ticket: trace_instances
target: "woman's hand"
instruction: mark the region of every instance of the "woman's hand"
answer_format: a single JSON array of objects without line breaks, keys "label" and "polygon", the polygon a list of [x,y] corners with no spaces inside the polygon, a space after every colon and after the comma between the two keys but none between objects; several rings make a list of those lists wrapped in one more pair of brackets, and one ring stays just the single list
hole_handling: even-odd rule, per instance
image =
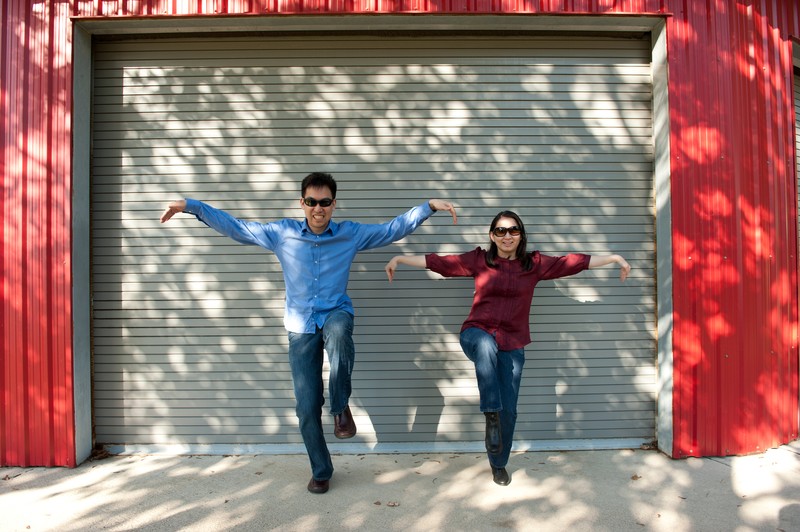
[{"label": "woman's hand", "polygon": [[395,256],[385,265],[384,269],[386,272],[389,282],[392,282],[398,263],[400,256]]},{"label": "woman's hand", "polygon": [[393,280],[396,269],[399,264],[404,264],[413,267],[424,269],[426,268],[426,259],[424,255],[420,255],[416,256],[412,255],[399,255],[392,258],[386,265],[384,269],[390,282]]},{"label": "woman's hand", "polygon": [[631,267],[627,261],[620,255],[616,255],[618,260],[616,261],[620,266],[620,279],[623,283],[626,280],[631,270]]},{"label": "woman's hand", "polygon": [[591,255],[588,269],[592,269],[615,263],[619,264],[620,268],[620,280],[624,282],[628,276],[631,270],[631,267],[625,259],[620,255],[615,254],[611,255]]}]

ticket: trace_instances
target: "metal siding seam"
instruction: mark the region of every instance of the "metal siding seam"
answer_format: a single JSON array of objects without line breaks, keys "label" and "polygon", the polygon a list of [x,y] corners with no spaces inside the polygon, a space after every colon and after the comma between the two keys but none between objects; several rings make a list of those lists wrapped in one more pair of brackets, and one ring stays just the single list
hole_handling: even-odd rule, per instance
[{"label": "metal siding seam", "polygon": [[[760,155],[760,136],[756,135],[749,138],[742,138],[740,142],[749,144],[750,148],[744,167],[742,178],[743,189],[747,185],[747,192],[751,193],[753,200],[747,205],[750,224],[750,233],[742,228],[743,253],[746,253],[745,269],[743,273],[752,275],[753,279],[757,279],[758,271],[758,259],[760,251],[757,247],[757,225],[755,200],[757,193],[759,179],[755,168]],[[757,54],[753,53],[757,32],[756,14],[751,4],[747,9],[747,35],[746,44],[748,48],[748,76],[745,80],[747,99],[750,103],[750,111],[747,116],[748,131],[752,131],[758,125],[761,113],[761,100],[757,98],[759,92],[757,81],[760,72]],[[754,324],[757,318],[757,295],[753,294],[755,283],[748,283],[746,295],[747,323]],[[757,413],[749,396],[744,394],[745,387],[742,382],[742,407],[746,415],[745,422],[753,426],[756,422],[753,418]],[[744,343],[744,354],[759,353],[760,348],[757,336],[753,334],[747,334]],[[742,368],[742,379],[746,375],[753,375],[757,369],[754,365],[754,355],[744,357]],[[745,241],[754,241],[752,245],[745,248]]]},{"label": "metal siding seam", "polygon": [[[735,148],[750,142],[751,113],[747,110],[752,100],[747,83],[747,68],[753,68],[748,64],[742,65],[737,60],[747,57],[747,40],[734,39],[729,35],[728,42],[738,43],[738,48],[731,51],[733,61],[729,68],[731,79],[732,109],[740,111],[736,122],[739,127],[734,129],[731,144],[731,159],[734,183],[736,217],[731,252],[735,253],[738,277],[737,298],[735,302],[735,308],[741,309],[736,329],[740,331],[747,330],[749,305],[745,304],[746,297],[744,280],[747,276],[742,231],[735,229],[744,227],[743,206],[741,202],[743,191],[743,180],[748,173],[741,170],[752,165],[748,150]],[[740,393],[732,398],[736,400],[737,409],[725,422],[730,428],[737,419],[741,423],[750,423],[746,418],[749,412]],[[736,368],[740,377],[745,374],[747,343],[739,341],[735,347]],[[732,35],[742,35],[747,27],[748,13],[740,8],[737,16],[731,18]],[[737,382],[736,390],[744,390],[743,382]]]},{"label": "metal siding seam", "polygon": [[675,425],[675,449],[673,454],[677,457],[696,455],[697,439],[697,372],[700,330],[697,326],[696,303],[692,296],[696,291],[690,286],[691,274],[696,268],[692,258],[693,250],[690,246],[686,206],[692,204],[687,197],[686,145],[691,146],[694,139],[684,137],[684,130],[692,118],[689,113],[694,107],[689,100],[689,91],[683,86],[692,71],[687,47],[689,26],[686,11],[681,11],[668,21],[668,55],[670,59],[670,97],[671,145],[675,146],[672,179],[674,216],[673,223],[676,251],[674,278],[675,302],[675,392],[674,399]]},{"label": "metal siding seam", "polygon": [[25,328],[28,375],[26,381],[26,402],[28,421],[27,433],[31,463],[44,464],[41,438],[36,437],[44,427],[42,405],[46,403],[38,398],[45,389],[43,382],[43,372],[47,359],[43,357],[46,353],[42,346],[42,335],[40,317],[43,313],[43,298],[47,298],[42,281],[41,245],[48,246],[47,242],[42,241],[38,202],[42,201],[41,184],[41,146],[44,140],[41,129],[37,127],[44,116],[41,109],[41,103],[45,96],[41,80],[41,64],[38,60],[46,45],[33,47],[33,43],[41,34],[37,15],[30,8],[27,27],[31,30],[26,36],[26,74],[29,80],[25,108],[26,118],[25,137],[27,170],[24,177],[27,186],[23,199],[25,206],[23,218],[26,251],[24,255],[26,284],[25,297],[29,309],[25,317]]},{"label": "metal siding seam", "polygon": [[772,123],[774,127],[765,127],[769,142],[768,149],[765,159],[769,190],[767,208],[773,218],[769,227],[769,268],[767,278],[769,282],[765,287],[766,312],[764,317],[767,343],[765,347],[765,371],[773,385],[758,397],[763,420],[760,432],[750,435],[750,449],[760,451],[772,446],[776,439],[773,431],[778,425],[780,415],[779,402],[784,393],[779,386],[782,380],[778,372],[780,348],[778,344],[777,332],[771,319],[779,309],[775,287],[780,275],[780,264],[784,242],[780,230],[782,215],[776,210],[780,203],[779,188],[784,178],[777,160],[780,147],[782,113],[776,80],[780,76],[774,28],[768,7],[766,20],[770,23],[765,36],[765,58],[768,65],[765,90],[770,110],[768,123]]},{"label": "metal siding seam", "polygon": [[64,95],[58,130],[62,148],[59,159],[56,163],[61,170],[61,178],[64,185],[60,198],[59,219],[62,233],[59,239],[62,255],[57,258],[63,269],[60,288],[61,292],[61,311],[56,314],[60,317],[61,345],[63,352],[62,365],[66,380],[63,389],[60,420],[66,444],[58,461],[72,467],[77,465],[75,429],[73,342],[72,279],[72,261],[71,244],[72,210],[71,206],[72,190],[72,178],[71,174],[72,162],[71,150],[63,148],[71,145],[72,95],[71,84],[73,69],[71,61],[72,55],[72,35],[69,31],[71,25],[68,20],[68,11],[65,6],[65,11],[58,19],[62,21],[60,25],[62,36],[55,41],[65,47],[60,50],[62,60],[69,70],[60,78],[61,82],[60,92]]},{"label": "metal siding seam", "polygon": [[[51,409],[50,429],[53,436],[51,459],[55,463],[65,463],[64,451],[58,444],[59,435],[68,436],[67,422],[71,417],[65,403],[69,399],[65,394],[64,384],[71,378],[71,373],[66,370],[65,358],[71,356],[71,351],[67,349],[63,340],[66,334],[64,301],[65,295],[62,280],[66,262],[60,260],[63,244],[69,237],[62,232],[67,220],[62,218],[64,190],[64,173],[58,170],[62,167],[63,145],[68,138],[63,138],[60,126],[61,117],[70,114],[64,109],[60,109],[59,103],[63,98],[52,98],[50,102],[50,107],[48,129],[53,148],[48,151],[48,172],[55,196],[49,208],[51,238],[53,243],[51,257],[50,291],[53,301],[50,311],[50,319],[52,331],[49,350],[52,354],[51,374],[53,382],[52,389],[53,403]],[[59,70],[55,68],[61,47],[67,47],[68,39],[57,30],[64,27],[58,23],[64,20],[64,4],[54,4],[51,11],[50,24],[50,34],[51,52],[48,62],[48,84],[50,94],[58,94],[68,101],[65,80],[57,75]]]},{"label": "metal siding seam", "polygon": [[726,339],[728,325],[736,312],[727,302],[728,294],[721,275],[730,229],[724,206],[729,200],[729,185],[725,171],[722,135],[726,128],[725,115],[721,110],[730,108],[726,105],[728,93],[724,77],[720,76],[719,53],[720,44],[716,41],[721,37],[716,18],[712,12],[706,18],[708,25],[708,48],[705,55],[710,63],[705,79],[707,83],[705,100],[716,104],[709,106],[710,120],[707,127],[703,150],[706,155],[707,190],[705,210],[712,221],[708,225],[708,248],[703,260],[708,260],[709,276],[714,281],[716,309],[711,309],[713,324],[708,350],[711,356],[712,378],[717,396],[721,399],[715,402],[712,438],[713,445],[720,450],[724,447],[723,423],[730,410],[726,401],[730,395],[729,376],[733,371]]},{"label": "metal siding seam", "polygon": [[38,355],[37,332],[33,317],[39,313],[39,303],[37,296],[41,293],[37,284],[36,237],[36,230],[32,223],[32,197],[37,194],[36,175],[38,159],[36,151],[37,137],[33,125],[38,115],[35,110],[37,100],[42,97],[37,93],[41,86],[34,79],[32,45],[34,33],[33,15],[29,9],[26,23],[25,58],[24,66],[27,88],[23,108],[25,116],[23,133],[24,137],[25,165],[23,176],[24,189],[22,199],[23,259],[24,300],[23,328],[25,359],[25,409],[29,459],[33,463],[38,460],[39,449],[36,443],[30,437],[38,425],[37,392]]},{"label": "metal siding seam", "polygon": [[[51,414],[52,450],[52,460],[54,464],[75,466],[72,380],[71,315],[69,302],[71,298],[69,243],[70,230],[69,204],[70,196],[70,154],[66,148],[71,145],[67,121],[71,117],[70,108],[71,94],[69,86],[71,68],[68,61],[71,38],[67,31],[69,24],[69,5],[64,3],[57,3],[51,13],[51,52],[49,60],[50,92],[59,96],[50,100],[50,113],[49,136],[54,148],[49,150],[49,172],[55,197],[49,213],[53,246],[50,270],[54,272],[50,279],[53,299],[50,311],[52,332],[50,348],[53,360],[53,402]],[[60,63],[69,69],[56,68]]]},{"label": "metal siding seam", "polygon": [[765,326],[768,333],[768,342],[767,372],[773,385],[769,387],[761,398],[760,405],[766,422],[759,433],[751,435],[755,450],[762,450],[775,445],[783,413],[780,407],[785,392],[780,385],[783,381],[779,370],[782,353],[779,331],[771,319],[779,312],[780,306],[779,295],[775,291],[780,278],[781,259],[787,246],[781,230],[783,215],[776,209],[781,203],[780,190],[786,177],[782,169],[781,154],[785,148],[782,141],[784,136],[781,132],[786,129],[784,119],[787,115],[783,109],[781,80],[780,41],[776,28],[772,25],[774,21],[772,10],[773,4],[767,7],[767,19],[770,23],[770,30],[767,34],[765,55],[769,64],[767,89],[772,89],[766,93],[770,102],[772,122],[776,125],[768,129],[770,144],[767,156],[768,172],[770,176],[769,212],[775,217],[770,227],[770,241],[771,241],[769,278],[770,282],[766,289],[769,310],[765,315]]},{"label": "metal siding seam", "polygon": [[[771,66],[769,70],[771,90],[769,96],[772,103],[772,113],[776,127],[769,128],[772,132],[769,164],[773,187],[771,210],[776,219],[772,227],[774,233],[773,237],[772,268],[774,274],[770,288],[772,296],[770,315],[773,319],[768,325],[770,333],[770,355],[769,359],[773,385],[769,389],[763,403],[766,419],[771,423],[759,434],[761,446],[755,449],[762,450],[767,447],[775,446],[786,414],[780,407],[789,391],[780,385],[785,383],[780,370],[784,354],[780,310],[780,294],[776,292],[781,277],[784,253],[788,244],[785,234],[782,230],[787,213],[778,209],[782,204],[783,188],[787,178],[783,163],[786,147],[785,143],[787,127],[786,119],[788,115],[784,98],[787,93],[784,83],[785,75],[781,58],[782,41],[777,28],[773,26],[767,41]],[[774,14],[769,10],[770,19],[774,24]]]},{"label": "metal siding seam", "polygon": [[[786,157],[787,179],[786,178],[787,214],[788,245],[792,248],[792,253],[787,256],[788,288],[788,294],[798,294],[798,274],[797,270],[798,256],[798,239],[797,222],[798,218],[797,191],[796,154],[793,149],[793,143],[797,134],[794,105],[793,47],[796,45],[788,37],[784,51],[784,70],[787,76],[786,83],[786,97],[789,115],[793,117],[789,124],[787,135],[789,147],[789,152]],[[786,297],[787,313],[791,327],[788,337],[787,362],[788,390],[794,390],[789,397],[789,404],[787,412],[786,423],[787,430],[782,436],[791,440],[796,439],[798,435],[798,409],[800,405],[800,396],[798,396],[798,358],[800,354],[798,347],[798,331],[800,316],[800,310],[791,297]],[[790,19],[789,8],[787,8],[786,19]]]},{"label": "metal siding seam", "polygon": [[25,464],[30,463],[31,451],[28,435],[30,431],[30,385],[29,362],[31,358],[29,331],[29,317],[31,313],[29,309],[30,296],[28,292],[29,288],[28,267],[29,252],[27,219],[28,213],[26,202],[29,194],[29,148],[30,138],[28,130],[29,123],[27,114],[31,87],[29,57],[28,48],[30,40],[29,33],[30,21],[26,10],[24,42],[20,49],[23,68],[22,82],[24,87],[23,91],[21,108],[18,113],[22,117],[19,133],[23,147],[21,157],[20,180],[21,184],[19,213],[20,241],[20,282],[21,294],[20,337],[22,359],[21,364],[21,393],[22,416],[20,433],[25,442],[23,451]]},{"label": "metal siding seam", "polygon": [[[738,414],[736,409],[725,406],[734,404],[738,393],[738,386],[732,385],[734,376],[739,374],[738,367],[742,358],[736,349],[736,339],[731,337],[735,330],[742,330],[737,326],[741,321],[742,307],[736,304],[737,291],[732,289],[723,274],[727,271],[727,267],[735,252],[731,245],[735,238],[736,231],[734,207],[736,203],[734,179],[731,164],[730,144],[724,141],[722,132],[733,131],[731,116],[736,111],[733,105],[731,69],[725,67],[723,60],[723,49],[729,49],[732,41],[726,23],[730,18],[716,11],[716,17],[708,17],[714,32],[712,68],[715,73],[708,77],[719,84],[709,93],[721,95],[719,99],[708,98],[719,106],[713,111],[718,122],[717,130],[718,134],[713,143],[720,151],[713,153],[710,169],[714,178],[714,190],[722,196],[727,206],[714,205],[715,214],[720,220],[720,229],[725,238],[711,238],[718,246],[716,250],[719,266],[715,269],[720,291],[720,317],[716,321],[720,329],[718,333],[719,348],[716,353],[721,401],[717,405],[717,413],[720,426],[718,449],[727,449],[731,446],[729,435],[722,428],[726,426],[732,426]],[[713,146],[709,145],[706,150],[710,153]]]},{"label": "metal siding seam", "polygon": [[[792,374],[780,370],[784,368],[792,369],[797,358],[797,352],[794,348],[797,331],[797,308],[787,294],[797,293],[796,274],[797,236],[795,220],[797,219],[794,189],[796,178],[792,167],[793,161],[792,143],[794,138],[794,122],[789,119],[784,121],[785,133],[780,138],[780,166],[783,176],[779,193],[782,208],[778,211],[785,217],[781,226],[785,233],[784,240],[778,249],[785,250],[783,268],[786,273],[779,280],[779,289],[784,288],[776,295],[778,304],[782,306],[784,314],[777,318],[780,363],[779,371],[785,392],[783,400],[784,407],[779,425],[773,435],[778,443],[792,433],[796,433],[793,420],[797,404],[797,393],[793,393]],[[780,79],[782,83],[782,90],[777,94],[782,101],[780,117],[793,117],[793,100],[792,41],[787,38],[783,42],[777,41]],[[788,12],[783,15],[788,18]]]},{"label": "metal siding seam", "polygon": [[[5,208],[3,215],[10,220],[4,223],[4,233],[7,239],[4,250],[5,255],[4,282],[5,304],[9,311],[5,316],[7,347],[5,354],[5,362],[8,370],[5,383],[8,401],[6,407],[8,412],[7,427],[3,435],[8,441],[8,460],[24,461],[24,457],[18,454],[24,452],[25,443],[23,430],[24,421],[22,397],[21,393],[22,373],[21,339],[19,322],[22,315],[18,306],[22,300],[21,294],[22,286],[20,259],[19,221],[20,205],[19,191],[22,186],[21,180],[16,179],[7,187]],[[13,40],[7,48],[8,65],[6,83],[8,97],[7,101],[8,133],[5,151],[7,155],[5,179],[12,175],[16,176],[19,172],[21,163],[21,154],[16,144],[7,140],[19,135],[19,99],[25,85],[18,80],[21,70],[12,66],[18,64],[20,49]],[[14,23],[18,24],[18,13],[14,11],[8,15],[8,23],[3,25],[6,29]]]},{"label": "metal siding seam", "polygon": [[44,46],[38,47],[38,63],[42,71],[39,81],[41,88],[41,99],[37,101],[39,129],[38,158],[41,162],[38,166],[38,210],[44,208],[44,212],[37,213],[36,218],[41,221],[41,227],[36,239],[39,269],[38,280],[41,294],[40,301],[44,308],[37,315],[37,320],[45,322],[36,328],[39,334],[37,352],[50,355],[42,358],[38,383],[40,397],[48,398],[39,409],[40,462],[52,466],[52,414],[53,410],[52,395],[52,371],[53,359],[57,356],[51,347],[52,328],[52,293],[50,282],[52,267],[52,234],[50,229],[52,189],[49,146],[51,117],[48,104],[51,94],[49,53],[52,43],[49,20],[49,8],[51,4],[43,4],[38,19],[39,27],[37,32]]},{"label": "metal siding seam", "polygon": [[[691,145],[684,149],[691,161],[684,160],[684,164],[693,177],[692,182],[684,181],[686,198],[690,198],[686,205],[686,233],[695,250],[692,263],[696,273],[689,282],[693,287],[695,313],[694,318],[695,325],[702,327],[696,354],[697,361],[694,386],[697,394],[695,410],[697,450],[709,447],[709,442],[715,440],[719,403],[707,401],[707,396],[718,396],[718,380],[715,375],[717,361],[713,339],[708,337],[714,333],[716,323],[709,318],[710,305],[718,302],[718,287],[714,285],[710,262],[711,222],[703,223],[703,218],[710,220],[708,209],[709,180],[708,161],[704,152],[707,144],[704,134],[708,127],[707,116],[703,113],[708,111],[701,102],[708,102],[708,76],[700,75],[709,66],[702,62],[708,55],[709,19],[699,12],[702,6],[692,3],[687,13],[688,22],[695,30],[698,43],[705,45],[702,55],[685,51],[691,57],[688,86],[695,87],[690,93],[691,104],[695,107],[693,118],[685,125],[694,131],[690,139]],[[705,405],[704,416],[699,405]]]},{"label": "metal siding seam", "polygon": [[[793,75],[793,107],[795,144],[794,149],[794,178],[792,182],[795,219],[793,221],[795,252],[792,263],[795,267],[793,272],[792,286],[796,295],[799,291],[800,277],[796,268],[800,253],[800,218],[798,214],[800,207],[800,161],[800,88],[797,75]],[[800,432],[798,413],[800,409],[800,398],[797,391],[800,386],[800,358],[797,353],[800,349],[800,330],[798,330],[799,310],[794,304],[792,310],[795,314],[794,321],[794,329],[792,339],[790,364],[789,371],[791,383],[791,389],[796,391],[791,398],[792,406],[790,414],[791,431],[788,435],[790,439],[797,439]],[[795,4],[795,15],[800,14],[800,8]],[[798,31],[797,19],[796,17],[794,32]],[[793,43],[792,48],[799,46],[799,44]],[[790,303],[794,300],[789,298]]]},{"label": "metal siding seam", "polygon": [[[730,168],[733,179],[733,197],[735,213],[732,230],[729,254],[735,256],[736,286],[729,289],[735,290],[735,298],[729,304],[738,311],[734,331],[746,331],[748,327],[748,309],[746,289],[744,281],[747,277],[742,230],[745,218],[741,201],[747,172],[742,172],[743,164],[742,159],[748,159],[748,151],[736,148],[749,140],[750,115],[747,111],[747,104],[749,100],[746,84],[746,76],[741,73],[737,58],[747,56],[747,44],[734,37],[740,34],[740,17],[734,16],[729,18],[730,29],[728,35],[720,43],[736,43],[738,48],[729,48],[730,61],[726,70],[726,75],[729,79],[731,96],[730,109],[736,115],[730,126],[729,158]],[[742,424],[747,411],[743,404],[741,391],[744,387],[742,383],[747,356],[746,346],[737,337],[733,337],[729,348],[734,358],[730,365],[732,372],[728,377],[734,384],[727,399],[733,407],[727,409],[728,415],[720,428],[731,427],[738,423]],[[731,443],[729,433],[723,447],[729,455],[729,450],[737,447]]]},{"label": "metal siding seam", "polygon": [[[0,264],[3,270],[3,277],[0,286],[3,295],[2,304],[0,308],[0,338],[2,338],[2,356],[0,356],[0,465],[7,463],[7,437],[11,431],[7,430],[9,417],[7,411],[8,405],[7,365],[10,340],[9,328],[6,322],[6,313],[8,297],[7,271],[6,234],[8,229],[6,205],[8,193],[6,189],[0,199],[0,215],[3,219],[4,228],[0,236]],[[9,108],[8,101],[10,90],[2,90],[0,94],[0,117],[2,117],[2,130],[0,130],[0,173],[4,180],[7,173],[6,161],[7,145],[6,137],[10,128]],[[11,62],[7,60],[9,48],[8,44],[9,24],[4,22],[0,27],[0,87],[11,88],[7,75],[7,70]],[[0,5],[0,12],[4,21],[9,21],[10,2],[5,2]],[[4,181],[4,190],[6,185]]]},{"label": "metal siding seam", "polygon": [[42,98],[39,103],[40,111],[39,125],[41,141],[39,145],[40,159],[39,195],[43,200],[38,202],[39,208],[45,211],[36,215],[42,225],[38,239],[39,247],[45,247],[39,251],[40,277],[39,282],[43,295],[41,299],[44,308],[37,318],[44,323],[37,328],[40,335],[38,352],[47,353],[42,362],[39,385],[41,390],[39,395],[48,399],[40,409],[41,428],[39,432],[41,439],[40,461],[48,465],[53,465],[54,440],[53,427],[53,363],[61,354],[54,351],[52,342],[53,332],[53,315],[52,308],[54,301],[51,281],[53,272],[53,237],[51,225],[52,217],[52,196],[54,192],[52,177],[52,115],[49,103],[53,94],[51,57],[52,53],[52,29],[51,10],[52,4],[43,4],[43,11],[40,15],[40,27],[39,32],[42,44],[38,60],[42,73],[40,80]]},{"label": "metal siding seam", "polygon": [[[755,93],[756,111],[754,115],[755,144],[756,149],[752,163],[752,171],[754,183],[752,200],[754,232],[752,245],[756,255],[753,257],[755,293],[752,298],[750,325],[757,331],[765,331],[765,325],[761,320],[765,313],[764,292],[761,285],[764,273],[769,270],[769,261],[764,265],[765,247],[770,244],[764,240],[765,230],[763,212],[762,208],[765,196],[769,194],[765,181],[768,174],[764,157],[769,145],[763,127],[770,115],[769,105],[764,98],[769,92],[767,85],[767,77],[764,72],[767,28],[765,18],[754,9],[753,14],[753,40],[751,44],[754,50],[754,66],[753,89]],[[748,380],[764,371],[764,363],[767,353],[766,334],[759,335],[753,334],[754,342],[746,360],[746,365],[741,377]],[[758,408],[755,391],[743,385],[741,390],[745,400],[746,411],[750,414],[753,430],[761,431],[762,413]]]}]

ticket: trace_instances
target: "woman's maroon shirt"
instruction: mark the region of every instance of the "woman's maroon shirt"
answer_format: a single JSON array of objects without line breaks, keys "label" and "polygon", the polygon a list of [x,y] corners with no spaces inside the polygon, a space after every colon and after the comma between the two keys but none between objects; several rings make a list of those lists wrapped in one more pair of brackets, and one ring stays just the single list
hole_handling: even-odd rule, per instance
[{"label": "woman's maroon shirt", "polygon": [[571,276],[589,268],[590,254],[570,254],[563,256],[551,256],[542,254],[538,251],[531,252],[532,268],[528,271],[523,271],[519,260],[495,258],[495,267],[489,267],[486,263],[486,251],[480,248],[463,254],[442,256],[435,254],[426,255],[426,268],[446,277],[473,277],[475,282],[474,298],[470,312],[461,330],[471,327],[476,327],[494,335],[500,350],[507,351],[521,348],[531,342],[529,322],[529,315],[535,286],[539,281]]}]

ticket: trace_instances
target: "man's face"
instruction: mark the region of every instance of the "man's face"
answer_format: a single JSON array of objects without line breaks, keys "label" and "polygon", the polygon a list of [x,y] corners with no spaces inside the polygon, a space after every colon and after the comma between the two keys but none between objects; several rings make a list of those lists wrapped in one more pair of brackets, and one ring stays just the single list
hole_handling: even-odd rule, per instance
[{"label": "man's face", "polygon": [[[316,234],[320,234],[327,228],[335,209],[336,201],[333,199],[331,191],[327,186],[321,187],[307,187],[305,197],[300,199],[300,205],[303,210],[310,229]],[[329,206],[323,207],[319,202],[326,199],[333,201]],[[306,199],[317,205],[311,206],[306,204]]]}]

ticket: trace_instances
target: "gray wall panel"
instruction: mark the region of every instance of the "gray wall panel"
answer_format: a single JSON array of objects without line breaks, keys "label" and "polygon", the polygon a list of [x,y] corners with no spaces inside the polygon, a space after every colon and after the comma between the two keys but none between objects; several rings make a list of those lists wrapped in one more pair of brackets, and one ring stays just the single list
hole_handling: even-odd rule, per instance
[{"label": "gray wall panel", "polygon": [[482,425],[473,370],[458,346],[458,332],[471,304],[472,282],[402,268],[393,284],[386,282],[382,267],[396,253],[462,252],[487,243],[488,222],[500,209],[515,209],[525,220],[532,244],[546,253],[622,253],[634,267],[630,280],[620,284],[616,269],[606,268],[538,286],[531,315],[534,342],[528,347],[516,440],[653,438],[656,392],[652,94],[649,40],[602,38],[540,38],[306,37],[101,41],[95,46],[92,193],[94,394],[97,441],[108,444],[299,444],[282,323],[284,280],[272,254],[226,240],[185,214],[163,225],[157,221],[168,200],[185,196],[204,200],[241,218],[264,221],[299,216],[299,180],[313,170],[331,171],[339,183],[337,218],[380,223],[432,197],[450,198],[459,207],[459,226],[439,213],[408,238],[390,247],[361,254],[353,265],[349,292],[355,303],[357,359],[352,405],[359,427],[358,442],[417,443],[481,441]]}]

